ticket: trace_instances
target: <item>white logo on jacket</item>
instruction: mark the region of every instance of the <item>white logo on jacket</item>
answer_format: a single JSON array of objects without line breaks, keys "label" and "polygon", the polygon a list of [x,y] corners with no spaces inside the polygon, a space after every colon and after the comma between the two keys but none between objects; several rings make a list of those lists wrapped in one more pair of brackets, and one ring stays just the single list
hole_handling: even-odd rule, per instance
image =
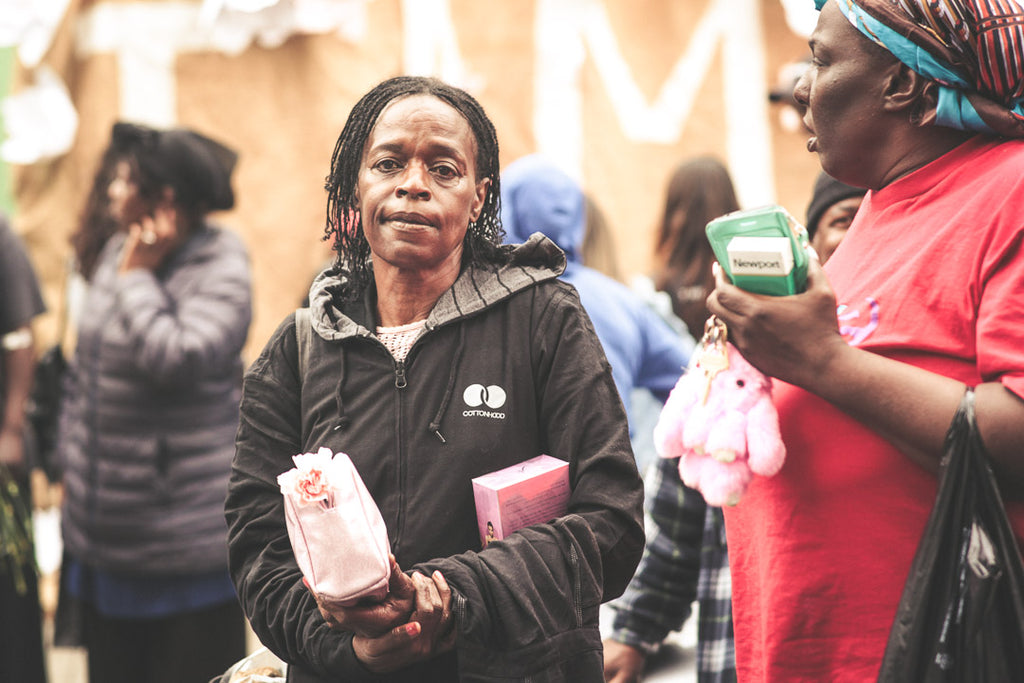
[{"label": "white logo on jacket", "polygon": [[[506,415],[502,412],[490,412],[500,408],[505,404],[507,395],[504,389],[497,385],[484,386],[477,382],[468,386],[463,393],[463,400],[472,410],[463,410],[463,417],[470,417],[477,416],[498,419],[504,419]],[[491,411],[479,409],[482,405],[491,409]]]}]

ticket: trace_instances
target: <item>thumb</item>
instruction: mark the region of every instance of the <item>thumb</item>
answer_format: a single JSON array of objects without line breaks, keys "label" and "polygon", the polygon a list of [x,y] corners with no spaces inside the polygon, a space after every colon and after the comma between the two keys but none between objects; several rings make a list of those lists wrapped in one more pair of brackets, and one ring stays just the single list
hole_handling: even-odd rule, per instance
[{"label": "thumb", "polygon": [[399,569],[397,564],[392,566],[392,570],[389,582],[389,592],[400,598],[405,598],[415,596],[416,588],[412,578]]},{"label": "thumb", "polygon": [[383,651],[390,651],[399,649],[418,638],[422,631],[422,625],[417,621],[412,621],[394,628],[384,635],[377,639],[379,645]]}]

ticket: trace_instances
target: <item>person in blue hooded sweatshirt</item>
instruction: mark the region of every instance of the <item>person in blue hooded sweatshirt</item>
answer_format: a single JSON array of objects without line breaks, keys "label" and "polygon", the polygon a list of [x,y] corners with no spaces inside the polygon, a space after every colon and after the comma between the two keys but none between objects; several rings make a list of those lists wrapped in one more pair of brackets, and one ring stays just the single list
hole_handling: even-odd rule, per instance
[{"label": "person in blue hooded sweatshirt", "polygon": [[[551,239],[565,253],[567,264],[561,279],[574,286],[602,344],[629,418],[631,436],[635,436],[634,431],[635,418],[630,409],[630,397],[635,389],[647,389],[663,404],[688,362],[692,341],[683,339],[650,307],[625,285],[584,264],[581,255],[586,223],[585,197],[581,185],[549,159],[535,154],[523,157],[508,165],[501,175],[501,219],[508,243],[523,243],[532,233],[539,232]],[[641,473],[647,463],[641,453],[637,454]]]}]

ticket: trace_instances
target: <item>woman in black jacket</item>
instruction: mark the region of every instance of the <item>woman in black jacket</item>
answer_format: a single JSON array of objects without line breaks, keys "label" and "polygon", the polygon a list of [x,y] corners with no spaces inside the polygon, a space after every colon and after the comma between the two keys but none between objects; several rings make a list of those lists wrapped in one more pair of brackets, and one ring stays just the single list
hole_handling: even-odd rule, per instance
[{"label": "woman in black jacket", "polygon": [[[242,603],[260,640],[289,663],[289,681],[411,681],[500,680],[602,681],[598,607],[624,590],[642,551],[641,484],[631,453],[625,415],[601,347],[572,287],[558,281],[565,257],[551,242],[539,236],[516,248],[500,246],[498,146],[493,126],[472,96],[433,79],[402,77],[380,83],[355,106],[337,144],[328,181],[328,237],[333,237],[338,261],[314,281],[310,294],[311,334],[296,331],[296,317],[286,318],[246,376],[236,454],[226,507],[232,572]],[[344,608],[316,600],[304,586],[289,543],[277,475],[292,467],[291,455],[324,447],[348,453],[381,511],[398,567],[386,602],[369,608]],[[470,479],[544,453],[569,461],[570,494],[567,514],[481,548]]]}]

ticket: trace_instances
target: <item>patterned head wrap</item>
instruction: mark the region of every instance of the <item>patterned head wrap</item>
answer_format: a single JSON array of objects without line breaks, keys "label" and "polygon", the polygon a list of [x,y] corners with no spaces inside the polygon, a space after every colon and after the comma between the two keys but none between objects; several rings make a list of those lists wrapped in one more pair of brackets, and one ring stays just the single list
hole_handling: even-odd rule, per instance
[{"label": "patterned head wrap", "polygon": [[[958,129],[1010,137],[1024,137],[1024,7],[1019,0],[855,0],[835,0],[851,23],[868,38],[886,49],[908,67],[940,85],[935,124]],[[819,10],[826,0],[815,0]]]}]

